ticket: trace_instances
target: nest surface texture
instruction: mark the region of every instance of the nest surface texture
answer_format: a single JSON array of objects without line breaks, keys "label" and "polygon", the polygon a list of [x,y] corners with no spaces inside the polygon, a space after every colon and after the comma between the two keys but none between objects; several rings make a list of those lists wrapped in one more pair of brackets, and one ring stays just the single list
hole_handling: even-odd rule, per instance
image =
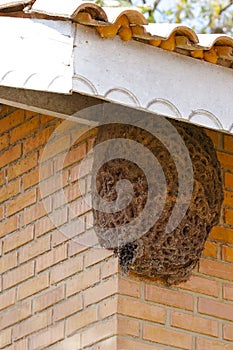
[{"label": "nest surface texture", "polygon": [[[143,276],[163,279],[168,284],[175,284],[187,280],[192,270],[199,260],[206,240],[212,227],[219,221],[223,196],[221,174],[220,167],[212,141],[201,128],[185,123],[169,120],[179,133],[185,144],[191,160],[193,169],[193,189],[190,203],[185,215],[176,228],[170,233],[166,232],[166,227],[176,202],[179,189],[179,178],[175,162],[165,145],[155,137],[148,132],[132,125],[112,124],[101,126],[98,130],[95,145],[111,139],[123,138],[139,142],[149,150],[159,162],[163,170],[166,181],[166,202],[159,218],[147,232],[135,240],[132,231],[126,232],[128,239],[124,244],[119,240],[118,247],[112,245],[119,258],[121,268],[124,273],[131,271]],[[133,190],[133,196],[131,201],[123,210],[113,213],[106,213],[93,208],[95,229],[100,243],[103,247],[109,248],[116,239],[110,229],[125,226],[141,214],[144,208],[148,197],[148,181],[142,169],[132,161],[118,158],[110,160],[100,168],[95,179],[99,196],[107,201],[115,201],[118,196],[116,186],[119,180],[126,179],[131,183]],[[154,181],[155,194],[161,199],[160,184]],[[174,152],[178,146],[174,140],[166,135]],[[93,196],[93,203],[97,204],[97,199]],[[152,166],[150,172],[154,171]],[[94,155],[94,165],[96,155]]]}]

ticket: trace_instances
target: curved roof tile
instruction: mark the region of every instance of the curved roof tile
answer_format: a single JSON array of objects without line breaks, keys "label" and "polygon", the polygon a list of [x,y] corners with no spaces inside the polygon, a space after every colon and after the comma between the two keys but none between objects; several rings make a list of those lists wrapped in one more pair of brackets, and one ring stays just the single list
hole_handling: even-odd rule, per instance
[{"label": "curved roof tile", "polygon": [[161,23],[148,23],[145,17],[135,7],[119,7],[103,8],[92,2],[87,2],[79,0],[14,0],[0,0],[0,15],[15,16],[30,16],[42,18],[57,18],[65,20],[70,20],[88,26],[95,26],[99,34],[104,38],[110,38],[118,34],[122,40],[127,41],[131,39],[139,41],[168,50],[177,52],[196,59],[199,59],[226,67],[232,68],[233,56],[233,38],[223,34],[197,34],[190,28],[181,24]]},{"label": "curved roof tile", "polygon": [[122,7],[103,7],[103,9],[107,15],[108,22],[112,24],[116,23],[120,18],[120,17],[124,15],[128,18],[130,25],[134,25],[132,24],[139,25],[147,25],[147,23],[148,23],[146,19],[138,9],[136,8],[130,7],[132,8]]},{"label": "curved roof tile", "polygon": [[75,18],[79,12],[83,12],[90,13],[91,17],[99,19],[103,21],[107,21],[107,16],[104,10],[99,6],[92,2],[90,3],[78,0],[65,0],[67,1],[61,0],[52,1],[42,0],[36,0],[32,6],[30,12],[36,14],[40,14],[48,16],[72,19],[76,19]]},{"label": "curved roof tile", "polygon": [[155,36],[163,40],[169,39],[172,35],[186,36],[189,40],[196,44],[197,43],[199,42],[197,34],[190,28],[181,24],[163,23],[150,23],[144,27],[146,29],[147,33],[149,33],[153,36]]},{"label": "curved roof tile", "polygon": [[0,10],[12,8],[18,7],[22,5],[26,5],[32,3],[32,1],[30,0],[20,0],[16,1],[8,0],[0,0]]}]

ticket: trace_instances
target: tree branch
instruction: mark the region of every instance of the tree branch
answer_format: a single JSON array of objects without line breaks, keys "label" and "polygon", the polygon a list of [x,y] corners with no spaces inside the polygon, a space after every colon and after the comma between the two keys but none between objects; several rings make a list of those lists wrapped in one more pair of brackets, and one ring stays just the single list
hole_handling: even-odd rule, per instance
[{"label": "tree branch", "polygon": [[152,12],[156,11],[155,10],[158,6],[161,1],[162,0],[156,0],[153,5]]},{"label": "tree branch", "polygon": [[233,5],[233,0],[231,0],[228,5],[227,5],[220,10],[219,15],[219,16],[224,12],[231,6]]}]

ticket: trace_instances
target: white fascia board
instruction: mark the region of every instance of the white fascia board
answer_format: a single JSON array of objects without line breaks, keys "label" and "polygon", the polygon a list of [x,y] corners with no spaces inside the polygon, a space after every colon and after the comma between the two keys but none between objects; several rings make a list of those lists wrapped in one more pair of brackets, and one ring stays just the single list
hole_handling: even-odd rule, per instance
[{"label": "white fascia board", "polygon": [[22,88],[35,90],[48,91],[69,94],[72,89],[73,63],[74,27],[73,22],[56,21],[40,19],[28,19],[22,18],[0,17],[0,41],[1,45],[0,66],[0,85],[5,86]]},{"label": "white fascia board", "polygon": [[74,69],[73,90],[82,93],[98,96],[105,99],[115,101],[132,107],[145,109],[179,119],[184,119],[196,124],[233,133],[233,100],[232,96],[233,86],[233,70],[167,51],[134,41],[124,42],[117,37],[110,39],[103,39],[96,33],[95,29],[76,24],[76,30],[74,56]]}]

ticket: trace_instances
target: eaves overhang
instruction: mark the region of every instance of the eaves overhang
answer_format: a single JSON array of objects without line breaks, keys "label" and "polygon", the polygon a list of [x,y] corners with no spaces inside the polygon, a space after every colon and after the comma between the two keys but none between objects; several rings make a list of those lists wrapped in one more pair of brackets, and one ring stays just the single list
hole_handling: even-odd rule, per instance
[{"label": "eaves overhang", "polygon": [[[139,19],[140,25],[144,32],[138,35],[145,35],[144,39],[124,41],[117,35],[107,39],[102,37],[96,29],[97,24],[93,25],[80,24],[68,17],[70,13],[65,13],[66,20],[59,14],[57,19],[33,18],[21,18],[4,16],[0,16],[0,41],[2,48],[0,59],[0,86],[62,94],[71,94],[75,92],[126,105],[138,109],[143,109],[211,128],[233,133],[233,101],[231,93],[233,89],[233,72],[231,68],[201,60],[169,50],[161,46],[148,45],[145,41],[147,36],[168,42],[175,32],[179,33],[179,38],[187,37],[197,50],[205,49],[211,50],[216,43],[224,48],[233,46],[233,42],[231,38],[219,35],[211,36],[199,36],[185,27],[174,25],[152,27],[144,24],[140,14]],[[76,19],[78,15],[73,6],[70,12]],[[180,38],[176,43],[185,44]],[[112,21],[119,19],[117,14]],[[136,15],[132,13],[132,22]],[[106,25],[110,23],[105,17]],[[102,11],[102,22],[105,16]],[[146,33],[143,27],[148,27]]]}]

